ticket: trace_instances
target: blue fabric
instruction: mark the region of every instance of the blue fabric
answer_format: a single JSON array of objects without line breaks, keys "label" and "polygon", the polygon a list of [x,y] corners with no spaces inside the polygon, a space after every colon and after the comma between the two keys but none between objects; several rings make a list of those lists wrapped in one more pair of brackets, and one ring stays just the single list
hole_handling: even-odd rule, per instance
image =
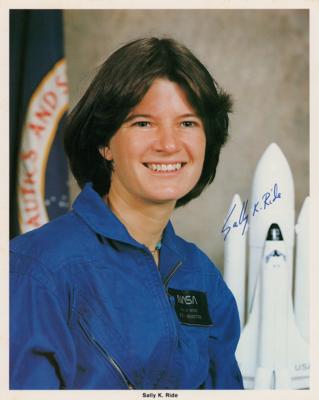
[{"label": "blue fabric", "polygon": [[[145,246],[135,241],[89,183],[79,195],[69,213],[54,220],[42,227],[20,236],[11,241],[10,314],[10,389],[126,389],[130,387],[141,389],[243,389],[242,378],[234,355],[240,332],[238,313],[234,298],[215,266],[196,246],[178,237],[169,222],[164,232],[159,269]],[[180,290],[192,290],[206,293],[210,318],[212,326],[187,325],[180,322],[175,311],[173,299],[168,293],[168,288]],[[164,287],[164,282],[177,264],[180,265]]]}]

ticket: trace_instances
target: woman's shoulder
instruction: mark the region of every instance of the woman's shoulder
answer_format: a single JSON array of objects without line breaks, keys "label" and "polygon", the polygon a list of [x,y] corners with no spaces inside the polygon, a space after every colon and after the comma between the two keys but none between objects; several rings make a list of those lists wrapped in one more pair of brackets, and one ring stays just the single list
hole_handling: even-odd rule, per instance
[{"label": "woman's shoulder", "polygon": [[53,220],[38,228],[18,236],[10,241],[10,264],[12,270],[19,260],[23,260],[25,264],[29,269],[32,264],[43,264],[47,269],[52,269],[57,268],[69,259],[81,256],[85,252],[85,247],[89,245],[90,240],[89,228],[71,211],[64,215]]}]

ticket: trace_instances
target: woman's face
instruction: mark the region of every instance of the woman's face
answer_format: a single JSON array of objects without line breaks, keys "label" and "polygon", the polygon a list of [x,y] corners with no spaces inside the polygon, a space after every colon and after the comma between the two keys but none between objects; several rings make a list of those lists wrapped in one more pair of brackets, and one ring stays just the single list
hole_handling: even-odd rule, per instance
[{"label": "woman's face", "polygon": [[179,85],[166,79],[156,79],[141,101],[130,113],[119,129],[111,139],[108,147],[100,151],[109,160],[113,160],[113,171],[111,181],[111,193],[114,189],[123,199],[137,199],[152,203],[175,202],[186,194],[195,186],[201,175],[204,160],[206,139],[202,122],[189,102],[185,93]]}]

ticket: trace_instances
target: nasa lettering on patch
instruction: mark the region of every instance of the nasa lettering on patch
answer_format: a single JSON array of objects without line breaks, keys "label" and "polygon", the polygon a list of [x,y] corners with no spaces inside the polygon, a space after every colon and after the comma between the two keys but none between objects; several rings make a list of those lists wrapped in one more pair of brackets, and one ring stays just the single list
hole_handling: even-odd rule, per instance
[{"label": "nasa lettering on patch", "polygon": [[178,317],[181,322],[188,325],[209,326],[213,325],[208,310],[208,306],[206,294],[205,292],[188,290],[181,290],[169,288],[168,291],[169,295],[173,296],[175,301],[175,310]]}]

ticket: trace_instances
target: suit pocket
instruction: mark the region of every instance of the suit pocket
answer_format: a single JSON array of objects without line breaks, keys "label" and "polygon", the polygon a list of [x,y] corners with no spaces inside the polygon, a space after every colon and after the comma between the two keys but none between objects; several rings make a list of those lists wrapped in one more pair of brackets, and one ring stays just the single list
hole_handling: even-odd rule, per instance
[{"label": "suit pocket", "polygon": [[[107,364],[111,369],[117,378],[119,378],[125,388],[130,389],[135,389],[134,385],[130,382],[128,377],[114,357],[111,353],[92,332],[87,325],[84,319],[79,318],[78,322],[81,330],[89,342],[96,351],[100,354]],[[118,387],[114,387],[115,390]]]}]

